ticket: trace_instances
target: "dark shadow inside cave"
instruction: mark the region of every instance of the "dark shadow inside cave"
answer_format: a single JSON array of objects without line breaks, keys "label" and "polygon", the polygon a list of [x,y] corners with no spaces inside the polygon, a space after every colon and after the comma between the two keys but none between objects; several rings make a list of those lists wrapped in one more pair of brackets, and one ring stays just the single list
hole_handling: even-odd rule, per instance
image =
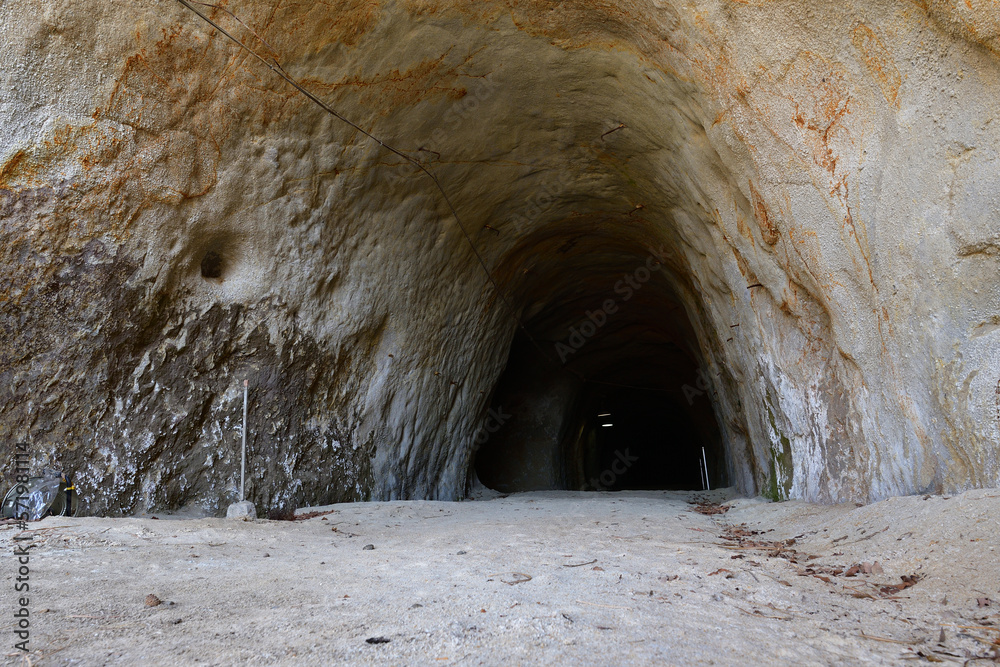
[{"label": "dark shadow inside cave", "polygon": [[702,447],[707,453],[711,448],[706,446],[694,422],[697,417],[689,413],[686,405],[678,403],[664,392],[632,389],[602,387],[587,398],[582,435],[567,451],[567,461],[576,463],[583,488],[591,490],[674,489],[702,489]]},{"label": "dark shadow inside cave", "polygon": [[727,458],[716,412],[711,378],[705,376],[701,345],[690,319],[698,303],[685,304],[678,294],[698,295],[681,268],[642,244],[604,235],[574,234],[568,240],[562,236],[528,239],[509,257],[510,274],[524,277],[513,293],[524,309],[524,329],[514,337],[505,368],[493,390],[483,428],[477,433],[473,457],[474,472],[485,486],[503,492],[551,490],[703,489],[701,459],[706,460],[711,488],[728,484]]},{"label": "dark shadow inside cave", "polygon": [[543,490],[577,490],[604,491],[668,489],[703,489],[701,458],[706,460],[712,489],[726,483],[723,449],[710,394],[699,381],[698,365],[672,342],[659,342],[658,354],[647,348],[604,348],[609,368],[589,366],[584,380],[574,370],[588,365],[572,363],[560,368],[522,333],[515,339],[506,368],[495,390],[486,427],[481,431],[473,466],[482,484],[500,492]]}]

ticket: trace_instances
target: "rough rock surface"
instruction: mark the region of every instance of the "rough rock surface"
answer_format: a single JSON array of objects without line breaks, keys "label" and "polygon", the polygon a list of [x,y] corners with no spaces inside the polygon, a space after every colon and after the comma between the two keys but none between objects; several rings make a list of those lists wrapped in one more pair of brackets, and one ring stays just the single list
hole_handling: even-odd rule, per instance
[{"label": "rough rock surface", "polygon": [[241,501],[233,503],[227,508],[226,517],[230,519],[243,520],[252,520],[257,518],[257,512],[255,506],[250,501]]},{"label": "rough rock surface", "polygon": [[[621,310],[565,364],[573,373],[610,382],[659,385],[679,401],[687,370],[700,368],[709,385],[724,479],[746,492],[832,502],[999,484],[1000,350],[998,110],[1000,22],[987,2],[601,1],[235,1],[202,10],[339,112],[427,166],[455,202],[461,225],[424,173],[318,107],[177,2],[18,1],[0,5],[0,235],[0,446],[29,441],[34,464],[53,463],[74,470],[89,512],[122,512],[195,503],[215,513],[235,499],[242,380],[251,385],[251,499],[266,512],[304,504],[371,498],[457,498],[469,488],[474,445],[517,328],[505,302],[549,348],[611,298]],[[657,262],[641,290],[615,291],[623,276],[637,276],[652,252]],[[473,246],[501,289],[490,284]]]}]

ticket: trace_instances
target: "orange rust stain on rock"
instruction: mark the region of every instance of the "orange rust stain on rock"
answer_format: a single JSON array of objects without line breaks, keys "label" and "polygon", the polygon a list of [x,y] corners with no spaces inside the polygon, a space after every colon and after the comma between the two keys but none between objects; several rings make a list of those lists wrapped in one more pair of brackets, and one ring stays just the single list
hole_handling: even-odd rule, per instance
[{"label": "orange rust stain on rock", "polygon": [[222,11],[214,10],[209,15],[223,26],[232,28],[241,35],[251,34],[250,42],[263,47],[262,40],[286,61],[316,53],[328,47],[355,47],[377,24],[381,14],[380,3],[374,0],[338,0],[334,2],[317,2],[313,0],[293,0],[275,3],[248,3],[233,12],[239,16],[239,22]]},{"label": "orange rust stain on rock", "polygon": [[87,126],[82,127],[69,125],[64,125],[56,128],[48,139],[34,146],[30,150],[20,149],[0,168],[0,189],[12,190],[46,185],[45,173],[58,167],[61,162],[76,155],[79,143],[89,132],[91,128]]},{"label": "orange rust stain on rock", "polygon": [[[0,168],[0,188],[53,187],[47,174],[73,173],[63,195],[29,234],[38,252],[72,252],[96,236],[124,241],[145,212],[207,194],[215,185],[224,152],[242,137],[290,124],[310,103],[218,33],[196,22],[182,21],[158,32],[137,31],[132,51],[121,56],[119,73],[107,99],[94,110],[92,125],[61,128],[46,141],[14,154]],[[218,9],[209,9],[213,18],[264,54],[285,63],[307,60],[323,48],[342,49],[356,45],[377,23],[382,10],[374,0],[345,0],[341,2],[312,2],[248,3],[235,10],[240,20]],[[374,100],[396,102],[423,95],[444,94],[459,100],[467,90],[453,84],[465,63],[453,57],[446,66],[436,61],[423,62],[403,73],[395,72],[367,78]]]},{"label": "orange rust stain on rock", "polygon": [[852,34],[852,44],[859,51],[868,70],[878,84],[888,104],[895,108],[899,107],[898,97],[902,79],[899,71],[896,67],[889,52],[871,29],[864,24],[858,24]]},{"label": "orange rust stain on rock", "polygon": [[7,189],[11,189],[11,183],[21,175],[27,165],[28,154],[23,150],[17,150],[0,169],[0,188]]},{"label": "orange rust stain on rock", "polygon": [[769,245],[775,245],[780,238],[780,233],[775,222],[773,221],[763,198],[755,187],[752,181],[748,180],[755,217],[759,225],[763,240]]},{"label": "orange rust stain on rock", "polygon": [[530,35],[548,38],[554,45],[569,49],[588,47],[623,49],[630,47],[640,54],[647,56],[657,53],[666,47],[665,43],[654,37],[660,33],[659,27],[649,12],[640,11],[629,3],[613,0],[508,0],[511,18],[518,29]]},{"label": "orange rust stain on rock", "polygon": [[403,4],[412,16],[440,16],[448,14],[455,14],[463,16],[471,23],[485,24],[493,21],[509,11],[504,4],[491,2],[442,2],[438,0],[403,0]]},{"label": "orange rust stain on rock", "polygon": [[838,158],[831,145],[838,131],[843,129],[842,121],[851,111],[850,83],[840,68],[812,54],[803,54],[795,63],[788,77],[803,91],[794,99],[795,111],[792,120],[802,132],[803,138],[811,150],[813,162],[835,176]]},{"label": "orange rust stain on rock", "polygon": [[791,121],[799,128],[805,149],[810,152],[813,162],[828,173],[829,183],[828,195],[839,203],[843,210],[843,230],[846,240],[852,241],[860,253],[852,258],[859,269],[867,273],[871,280],[872,273],[863,225],[856,223],[850,206],[849,183],[853,172],[837,169],[840,155],[854,143],[848,124],[853,99],[850,95],[852,84],[840,63],[830,62],[814,54],[805,53],[797,58],[785,79],[797,90],[792,100],[795,108]]},{"label": "orange rust stain on rock", "polygon": [[456,100],[467,96],[467,89],[457,84],[458,79],[463,76],[463,70],[473,59],[477,52],[466,55],[462,61],[453,65],[446,65],[450,49],[437,58],[424,60],[403,71],[396,69],[369,77],[353,76],[334,82],[325,82],[312,80],[299,82],[314,91],[340,91],[344,89],[361,91],[361,95],[355,98],[355,102],[373,107],[382,115],[388,114],[395,108],[414,105],[434,95],[444,95],[450,99]]},{"label": "orange rust stain on rock", "polygon": [[737,229],[741,236],[753,242],[753,236],[751,228],[747,223],[743,215],[738,210],[736,214],[737,222]]}]

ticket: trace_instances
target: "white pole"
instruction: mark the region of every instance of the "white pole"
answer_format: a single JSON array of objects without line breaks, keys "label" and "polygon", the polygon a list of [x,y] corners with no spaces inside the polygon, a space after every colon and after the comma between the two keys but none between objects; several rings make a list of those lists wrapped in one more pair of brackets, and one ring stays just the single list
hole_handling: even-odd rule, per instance
[{"label": "white pole", "polygon": [[704,466],[705,474],[705,482],[706,490],[711,490],[710,487],[708,471],[707,466],[707,461],[704,447],[702,447],[702,458]]},{"label": "white pole", "polygon": [[248,385],[248,380],[244,380],[243,422],[242,433],[242,449],[241,472],[241,491],[240,498],[241,502],[245,500],[245,474],[246,452],[247,420]]}]

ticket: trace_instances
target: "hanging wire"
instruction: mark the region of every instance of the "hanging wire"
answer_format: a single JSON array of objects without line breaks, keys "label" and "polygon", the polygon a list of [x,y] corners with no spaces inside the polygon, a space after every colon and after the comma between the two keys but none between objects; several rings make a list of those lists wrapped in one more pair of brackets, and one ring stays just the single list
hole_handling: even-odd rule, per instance
[{"label": "hanging wire", "polygon": [[449,196],[437,177],[420,161],[382,140],[335,110],[288,75],[275,57],[269,61],[195,7],[195,4],[220,10],[231,16],[271,51],[276,51],[266,41],[229,10],[212,4],[190,0],[176,1],[199,17],[325,111],[385,149],[415,166],[431,180],[446,204],[483,271],[512,318],[520,329],[542,356],[559,370],[569,373],[582,382],[629,389],[666,392],[666,389],[636,386],[605,381],[591,380],[580,373],[556,361],[531,334],[493,276],[485,260],[476,247]]}]

